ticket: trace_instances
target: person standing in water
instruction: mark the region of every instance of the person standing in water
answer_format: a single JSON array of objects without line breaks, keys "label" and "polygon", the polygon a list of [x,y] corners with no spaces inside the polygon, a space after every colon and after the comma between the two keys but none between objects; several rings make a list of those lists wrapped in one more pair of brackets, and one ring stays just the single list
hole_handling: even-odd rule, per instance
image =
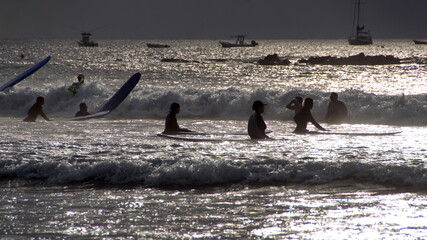
[{"label": "person standing in water", "polygon": [[87,110],[88,108],[86,104],[87,103],[82,102],[82,104],[81,102],[79,106],[79,110],[75,115],[75,117],[80,117],[90,115],[90,114]]},{"label": "person standing in water", "polygon": [[309,98],[305,98],[304,105],[302,109],[295,115],[294,120],[297,125],[295,131],[294,129],[294,133],[300,133],[298,134],[308,133],[307,126],[308,122],[311,122],[314,126],[320,130],[324,131],[328,131],[320,125],[313,117],[311,113],[311,109],[313,108],[313,99]]},{"label": "person standing in water", "polygon": [[332,92],[330,96],[330,101],[325,119],[326,122],[330,124],[339,123],[343,121],[347,116],[348,115],[348,111],[346,106],[344,102],[338,100],[338,94],[334,92]]},{"label": "person standing in water", "polygon": [[29,109],[27,113],[29,115],[22,121],[29,122],[35,122],[38,116],[41,115],[46,121],[50,121],[50,120],[43,111],[42,107],[44,104],[45,100],[43,96],[38,96],[40,97],[37,97],[36,103]]},{"label": "person standing in water", "polygon": [[248,133],[251,139],[265,139],[270,138],[266,135],[265,131],[267,127],[265,123],[261,114],[264,112],[264,106],[267,105],[258,100],[253,103],[252,108],[254,112],[250,117],[248,121]]},{"label": "person standing in water", "polygon": [[175,102],[171,104],[170,108],[169,113],[166,118],[165,124],[165,128],[163,132],[163,133],[167,133],[171,134],[179,132],[191,132],[191,131],[185,128],[180,128],[177,122],[176,113],[177,115],[180,111],[180,105],[177,103]]},{"label": "person standing in water", "polygon": [[298,96],[296,97],[290,102],[286,105],[286,109],[287,108],[294,111],[295,113],[295,115],[302,109],[303,105],[303,98]]}]

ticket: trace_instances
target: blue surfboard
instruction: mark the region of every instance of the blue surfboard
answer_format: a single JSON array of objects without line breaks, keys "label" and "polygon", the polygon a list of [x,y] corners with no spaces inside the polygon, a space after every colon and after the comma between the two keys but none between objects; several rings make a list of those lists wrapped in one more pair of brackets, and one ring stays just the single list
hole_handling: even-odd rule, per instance
[{"label": "blue surfboard", "polygon": [[0,91],[3,91],[7,89],[12,87],[32,74],[45,65],[51,58],[51,56],[48,56],[43,60],[33,66],[29,69],[19,75],[6,83],[0,87]]},{"label": "blue surfboard", "polygon": [[128,95],[134,88],[139,81],[141,77],[141,73],[138,72],[133,75],[108,101],[97,111],[99,112],[108,111],[112,111],[121,104]]},{"label": "blue surfboard", "polygon": [[139,81],[141,77],[141,73],[135,73],[131,78],[127,80],[123,86],[101,107],[97,112],[86,116],[80,117],[75,117],[68,120],[76,121],[80,121],[95,118],[99,118],[105,116],[110,113],[122,103],[134,88]]}]

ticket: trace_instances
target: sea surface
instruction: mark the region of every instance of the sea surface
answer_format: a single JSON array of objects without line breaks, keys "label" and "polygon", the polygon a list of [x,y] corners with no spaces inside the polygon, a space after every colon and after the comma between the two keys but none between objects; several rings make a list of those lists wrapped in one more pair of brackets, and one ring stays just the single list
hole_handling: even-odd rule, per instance
[{"label": "sea surface", "polygon": [[[0,86],[48,55],[53,57],[47,65],[11,89],[0,93],[0,239],[427,239],[427,46],[413,44],[412,40],[376,40],[372,46],[351,46],[344,40],[257,40],[261,45],[251,48],[222,48],[217,40],[99,40],[100,47],[92,48],[78,47],[75,40],[22,40],[2,39],[0,43]],[[314,98],[313,116],[326,128],[333,132],[362,133],[401,132],[394,135],[294,135],[293,112],[284,107],[296,96]],[[96,112],[136,71],[142,74],[141,80],[130,95],[115,111],[103,118],[84,121],[69,121],[78,110],[79,102],[86,102],[90,112]],[[404,59],[404,63],[393,65],[358,65],[336,66],[299,64],[297,60],[314,56],[351,56],[362,52],[367,55],[391,55]],[[272,140],[251,140],[245,134],[252,103],[255,99],[267,103],[264,115]],[[184,135],[174,139],[156,136],[164,129],[164,120],[173,101],[181,104],[181,112],[177,115],[180,126],[208,135]],[[330,125],[323,122],[332,90],[347,104],[350,114],[343,124]],[[45,97],[44,111],[53,121],[45,121],[40,116],[35,123],[22,122],[27,111],[40,95]],[[274,53],[292,62],[290,66],[264,66],[256,64],[257,60]],[[85,83],[74,96],[66,89],[77,80],[77,74],[85,74]],[[166,49],[149,49],[145,43],[161,43],[171,45]],[[162,62],[172,58],[177,62]]]}]

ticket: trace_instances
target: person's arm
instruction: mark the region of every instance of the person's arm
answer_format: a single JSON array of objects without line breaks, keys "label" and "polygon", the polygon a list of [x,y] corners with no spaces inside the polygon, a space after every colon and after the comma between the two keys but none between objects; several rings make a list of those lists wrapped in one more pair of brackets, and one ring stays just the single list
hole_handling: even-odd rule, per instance
[{"label": "person's arm", "polygon": [[343,117],[347,117],[348,115],[348,110],[344,102],[342,102],[343,113]]},{"label": "person's arm", "polygon": [[328,122],[330,120],[332,113],[332,104],[330,103],[329,102],[327,112],[325,117],[325,121]]},{"label": "person's arm", "polygon": [[327,130],[320,125],[313,117],[311,113],[310,113],[309,117],[309,121],[317,128],[320,130],[325,131],[329,131]]},{"label": "person's arm", "polygon": [[262,136],[261,137],[265,138],[269,138],[265,133],[265,131],[267,127],[267,126],[264,121],[261,115],[257,116],[256,120],[258,128],[259,129],[260,129],[262,133],[261,132]]},{"label": "person's arm", "polygon": [[296,105],[295,100],[293,100],[287,104],[286,107],[287,108],[291,110],[295,110]]},{"label": "person's arm", "polygon": [[41,109],[40,114],[46,121],[51,121]]}]

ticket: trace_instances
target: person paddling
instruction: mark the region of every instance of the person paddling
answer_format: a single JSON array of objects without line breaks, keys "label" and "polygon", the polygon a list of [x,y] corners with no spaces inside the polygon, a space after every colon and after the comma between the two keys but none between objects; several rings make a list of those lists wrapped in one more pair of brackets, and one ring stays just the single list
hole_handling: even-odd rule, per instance
[{"label": "person paddling", "polygon": [[43,96],[39,96],[38,98],[37,96],[36,103],[28,110],[27,114],[29,115],[22,121],[29,122],[35,122],[38,116],[41,115],[46,121],[50,121],[50,120],[43,111],[42,107],[44,104],[45,100]]},{"label": "person paddling", "polygon": [[298,134],[308,133],[307,126],[308,122],[311,122],[314,126],[320,130],[324,131],[328,131],[319,124],[313,117],[311,113],[311,109],[313,108],[313,99],[309,98],[305,98],[304,105],[302,109],[295,115],[294,120],[297,125],[295,131],[294,129],[294,133],[300,133]]},{"label": "person paddling", "polygon": [[176,113],[177,115],[180,111],[180,105],[177,103],[175,102],[171,104],[170,108],[169,113],[166,118],[165,124],[165,128],[163,132],[164,133],[168,134],[172,134],[182,132],[191,132],[191,131],[185,128],[180,128],[177,122]]},{"label": "person paddling", "polygon": [[248,121],[248,133],[252,140],[253,139],[265,139],[270,138],[266,135],[265,131],[267,127],[265,123],[261,114],[264,112],[264,106],[267,105],[258,100],[253,103],[252,108],[254,112],[250,117]]}]

